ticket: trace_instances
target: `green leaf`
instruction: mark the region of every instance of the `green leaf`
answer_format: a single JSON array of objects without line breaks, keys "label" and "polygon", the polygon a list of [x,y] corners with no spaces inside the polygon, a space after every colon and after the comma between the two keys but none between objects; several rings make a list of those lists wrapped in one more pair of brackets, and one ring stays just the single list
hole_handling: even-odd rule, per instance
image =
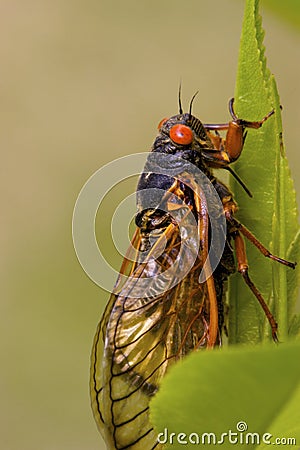
[{"label": "green leaf", "polygon": [[[263,42],[264,33],[261,24],[261,18],[258,11],[259,0],[247,0],[246,5],[241,40],[235,96],[235,108],[239,117],[249,120],[259,120],[274,108],[276,114],[268,119],[260,130],[249,130],[242,155],[234,168],[253,194],[253,198],[249,199],[233,179],[231,182],[231,187],[239,207],[238,218],[271,252],[283,258],[288,258],[288,251],[299,230],[295,193],[283,147],[280,103],[274,78],[267,67]],[[247,251],[249,266],[249,274],[274,313],[279,324],[279,337],[282,342],[287,339],[290,324],[289,319],[296,300],[299,273],[291,275],[292,270],[263,257],[254,246],[247,242]],[[257,301],[238,273],[230,281],[230,308],[229,327],[230,343],[257,343],[270,337],[270,328]],[[290,256],[299,261],[300,254],[298,245]]]},{"label": "green leaf", "polygon": [[[237,432],[237,423],[242,421],[247,424],[249,433],[258,433],[261,438],[264,433],[272,433],[271,443],[278,437],[293,437],[300,443],[300,342],[278,346],[272,345],[259,348],[228,348],[221,351],[194,353],[172,368],[163,381],[160,394],[151,401],[152,420],[158,432],[167,432],[170,440],[170,433],[177,433],[170,448],[179,450],[183,446],[177,442],[178,433],[185,433],[188,437],[196,432],[200,437],[204,433],[214,433],[219,440],[223,432]],[[257,447],[240,441],[238,449],[249,449]],[[224,437],[223,448],[231,448],[228,437]],[[240,432],[238,438],[245,437],[246,432]],[[191,444],[186,448],[193,448],[196,446]]]}]

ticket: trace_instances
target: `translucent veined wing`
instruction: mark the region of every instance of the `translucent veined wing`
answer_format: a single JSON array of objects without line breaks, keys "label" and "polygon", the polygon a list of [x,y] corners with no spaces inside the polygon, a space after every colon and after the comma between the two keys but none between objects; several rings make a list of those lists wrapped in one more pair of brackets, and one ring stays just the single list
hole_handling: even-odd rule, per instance
[{"label": "translucent veined wing", "polygon": [[[130,448],[135,450],[158,449],[157,436],[149,421],[149,400],[157,390],[160,382],[170,364],[194,349],[214,345],[219,338],[214,337],[211,344],[211,321],[217,323],[218,317],[211,317],[217,314],[217,302],[213,278],[199,285],[199,275],[208,253],[208,221],[204,220],[205,208],[199,202],[199,198],[194,198],[192,208],[182,208],[175,204],[167,203],[170,209],[178,209],[177,213],[183,218],[188,214],[196,215],[199,219],[197,237],[206,236],[199,252],[195,234],[190,230],[188,222],[182,220],[180,224],[172,223],[153,237],[152,246],[142,262],[130,261],[125,258],[114,292],[110,299],[96,333],[92,354],[91,377],[91,392],[93,411],[99,428],[110,450]],[[142,240],[138,229],[133,239],[132,246],[140,250]],[[185,266],[190,268],[186,271],[182,270]],[[124,281],[123,274],[129,274]],[[185,274],[181,279],[177,274]]]}]

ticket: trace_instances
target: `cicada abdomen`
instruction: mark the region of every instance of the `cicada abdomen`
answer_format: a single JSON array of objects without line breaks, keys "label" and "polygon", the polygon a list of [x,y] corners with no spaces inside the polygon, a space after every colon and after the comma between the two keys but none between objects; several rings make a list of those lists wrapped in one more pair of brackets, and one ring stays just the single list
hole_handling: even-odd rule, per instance
[{"label": "cicada abdomen", "polygon": [[[224,283],[235,268],[231,241],[235,242],[238,269],[264,309],[271,326],[274,339],[276,339],[277,324],[260,293],[249,278],[245,250],[241,234],[252,241],[265,255],[291,267],[295,266],[272,255],[233,216],[237,207],[228,188],[214,177],[212,168],[228,168],[229,164],[237,159],[242,151],[245,135],[245,128],[259,128],[272,112],[259,122],[251,122],[238,119],[234,113],[232,100],[229,108],[233,120],[226,124],[204,125],[190,113],[183,114],[180,107],[180,113],[159,123],[159,131],[138,184],[137,195],[138,212],[136,218],[137,229],[132,242],[132,246],[122,265],[120,275],[97,330],[92,353],[91,374],[91,389],[92,407],[97,424],[109,449],[147,450],[162,447],[157,441],[157,435],[149,420],[149,401],[158,390],[160,382],[170,365],[193,350],[222,345]],[[221,138],[216,130],[227,130],[226,138]]]}]

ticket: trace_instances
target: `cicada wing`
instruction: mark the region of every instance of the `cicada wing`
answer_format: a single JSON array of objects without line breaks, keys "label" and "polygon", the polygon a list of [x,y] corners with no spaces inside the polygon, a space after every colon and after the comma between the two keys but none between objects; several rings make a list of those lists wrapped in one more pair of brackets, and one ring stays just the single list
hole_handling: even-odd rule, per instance
[{"label": "cicada wing", "polygon": [[[92,355],[91,392],[94,414],[101,432],[110,448],[120,448],[128,446],[136,450],[156,447],[157,436],[149,421],[149,400],[155,392],[170,363],[195,348],[207,345],[207,335],[209,328],[209,301],[206,283],[199,285],[198,276],[201,263],[199,259],[187,276],[172,288],[156,296],[145,297],[145,291],[140,293],[140,298],[130,297],[130,292],[138,293],[138,280],[148,279],[151,274],[165,272],[168,265],[175,261],[178,254],[179,234],[174,226],[171,239],[161,257],[138,266],[118,293],[112,295],[96,334]],[[154,280],[149,290],[154,294],[159,288]],[[170,281],[167,274],[163,282],[167,287]]]},{"label": "cicada wing", "polygon": [[106,406],[98,400],[102,397],[103,383],[103,376],[105,371],[104,366],[104,353],[107,327],[115,302],[118,296],[113,292],[117,290],[122,282],[122,277],[133,272],[136,266],[135,251],[137,251],[140,245],[140,239],[139,230],[136,229],[129,248],[123,261],[117,281],[113,291],[103,313],[102,317],[98,325],[94,339],[91,356],[90,381],[90,392],[92,409],[96,423],[103,437],[106,439],[106,428],[103,415],[105,415]]},{"label": "cicada wing", "polygon": [[[130,262],[125,258],[117,284],[102,318],[95,337],[92,356],[91,379],[91,394],[94,414],[100,430],[109,448],[113,449],[130,448],[136,450],[142,450],[161,447],[157,442],[157,436],[149,421],[149,400],[157,390],[161,380],[170,364],[194,349],[211,345],[211,328],[210,324],[212,307],[216,302],[213,280],[199,284],[199,275],[207,255],[207,241],[200,251],[188,221],[180,226],[172,223],[157,237],[149,253],[142,262]],[[208,234],[208,223],[199,213],[205,209],[199,198],[191,201],[196,211],[190,208],[189,213],[199,217],[198,234],[203,240]],[[137,232],[133,240],[136,247],[141,248],[141,241]],[[187,212],[183,210],[179,212],[184,216]]]}]

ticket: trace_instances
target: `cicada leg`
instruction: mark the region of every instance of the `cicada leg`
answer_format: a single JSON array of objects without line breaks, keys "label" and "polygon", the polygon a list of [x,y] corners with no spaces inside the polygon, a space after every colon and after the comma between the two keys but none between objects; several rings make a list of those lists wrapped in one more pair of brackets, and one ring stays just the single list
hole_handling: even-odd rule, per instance
[{"label": "cicada leg", "polygon": [[296,267],[296,263],[291,262],[272,254],[248,229],[232,216],[230,209],[226,210],[225,206],[225,215],[227,220],[233,228],[231,234],[234,240],[237,260],[238,264],[238,271],[242,276],[245,282],[251,290],[259,302],[271,326],[273,340],[278,343],[277,330],[278,326],[276,321],[262,295],[250,278],[248,272],[248,265],[244,240],[241,235],[242,234],[266,257],[280,263],[293,269]]},{"label": "cicada leg", "polygon": [[225,207],[225,216],[229,223],[249,240],[264,256],[280,263],[293,269],[295,269],[297,263],[291,262],[272,254],[254,235],[243,225],[236,219],[233,216],[231,211]]},{"label": "cicada leg", "polygon": [[236,254],[238,265],[238,271],[242,276],[245,282],[249,287],[259,302],[269,322],[271,327],[273,340],[278,343],[278,339],[277,332],[278,326],[276,321],[270,310],[263,297],[250,278],[248,272],[248,265],[244,240],[238,231],[236,231],[233,236],[235,247]]},{"label": "cicada leg", "polygon": [[[266,120],[274,114],[274,109],[271,111],[259,121],[250,121],[238,118],[234,111],[233,105],[234,99],[232,98],[229,102],[229,110],[233,120],[228,123],[216,124],[204,124],[205,129],[206,129],[210,139],[214,145],[214,149],[205,149],[204,153],[204,157],[212,167],[225,167],[238,159],[242,151],[247,133],[246,129],[249,128],[257,129],[261,127]],[[222,138],[218,135],[218,131],[227,129],[226,137]],[[210,131],[215,131],[215,135]]]}]

